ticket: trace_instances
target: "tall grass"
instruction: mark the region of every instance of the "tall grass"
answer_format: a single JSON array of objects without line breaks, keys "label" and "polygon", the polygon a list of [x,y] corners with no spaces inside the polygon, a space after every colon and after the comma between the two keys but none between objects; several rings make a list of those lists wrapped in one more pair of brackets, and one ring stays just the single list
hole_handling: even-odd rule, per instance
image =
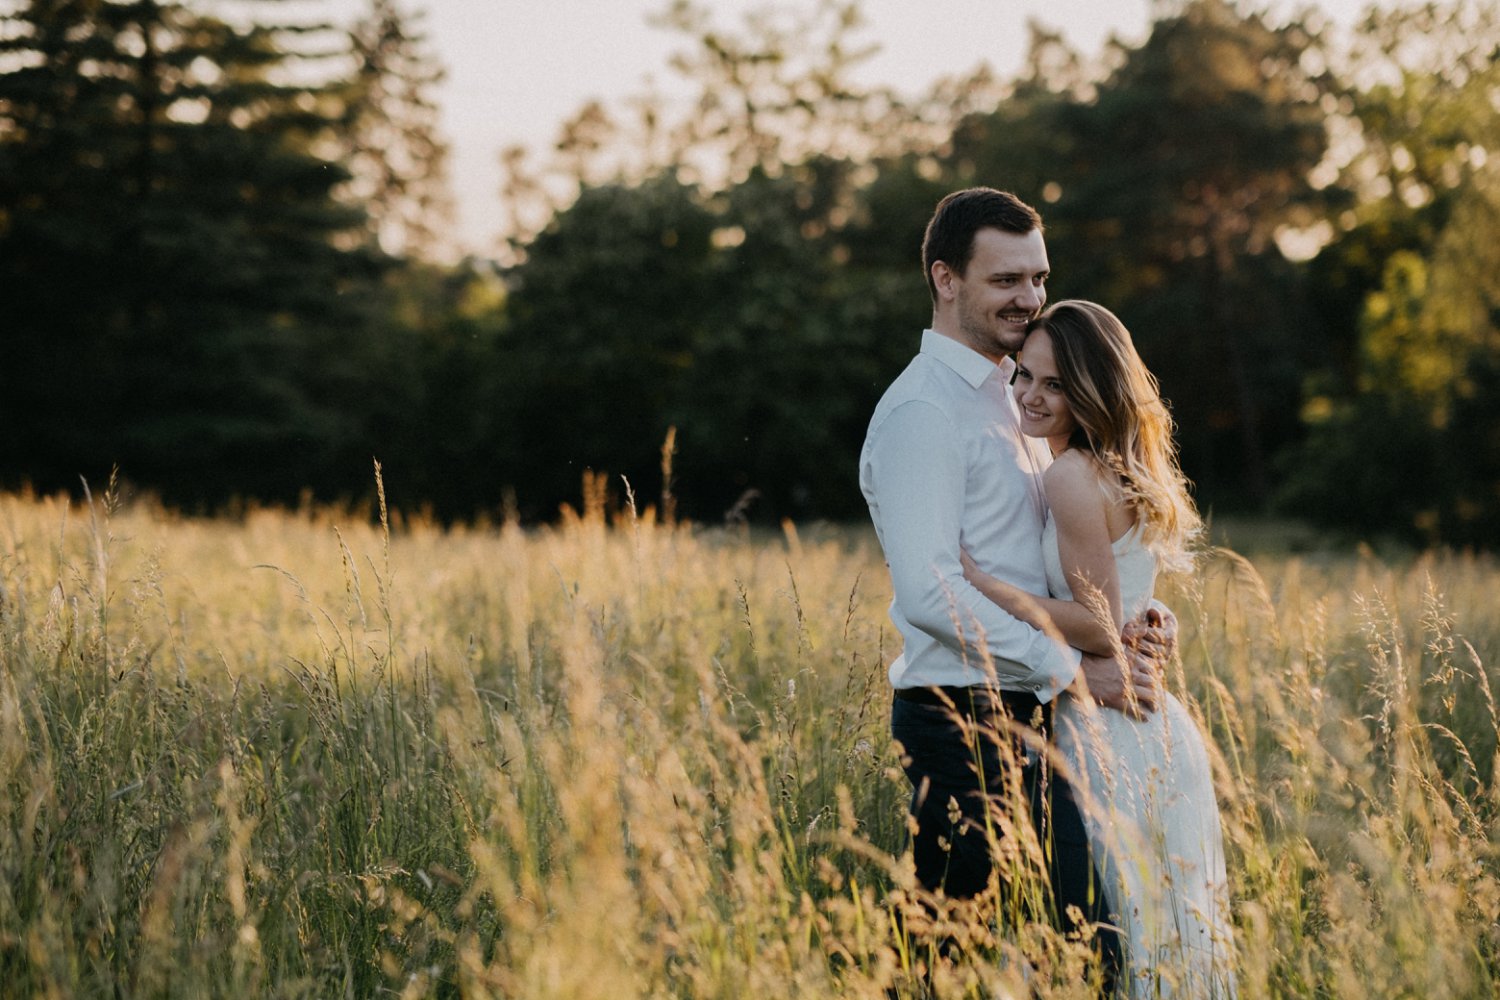
[{"label": "tall grass", "polygon": [[[1084,996],[1085,947],[998,919],[968,925],[972,945],[949,963],[901,931],[914,887],[904,848],[906,789],[888,733],[889,588],[878,551],[866,534],[789,526],[773,537],[657,523],[649,511],[607,517],[597,489],[582,512],[542,531],[507,525],[444,529],[418,518],[346,510],[248,511],[233,520],[186,520],[151,506],[0,495],[0,977],[8,994],[50,996],[767,997]],[[1496,663],[1500,661],[1500,569],[1488,558],[1436,554],[1393,566],[1366,555],[1245,560],[1221,553],[1168,598],[1181,617],[1183,655],[1169,681],[1197,713],[1214,749],[1230,860],[1241,997],[1490,997],[1500,985]]]}]

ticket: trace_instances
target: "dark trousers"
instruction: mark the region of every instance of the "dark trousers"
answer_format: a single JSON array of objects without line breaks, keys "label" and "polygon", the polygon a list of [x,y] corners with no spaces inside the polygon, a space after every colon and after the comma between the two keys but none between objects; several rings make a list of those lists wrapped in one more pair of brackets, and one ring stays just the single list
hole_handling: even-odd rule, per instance
[{"label": "dark trousers", "polygon": [[[897,698],[892,705],[892,735],[902,746],[904,770],[913,787],[911,813],[915,821],[913,851],[918,881],[926,889],[956,899],[970,899],[986,889],[993,868],[992,845],[1005,836],[995,819],[1017,817],[1016,798],[1023,798],[1047,862],[1051,898],[1029,908],[1028,919],[1046,920],[1065,932],[1076,927],[1068,915],[1073,906],[1088,924],[1105,920],[1106,908],[1084,825],[1070,785],[1053,769],[1034,741],[1028,747],[1015,726],[1050,742],[1050,708],[1029,696],[997,696],[989,691],[959,688],[907,693],[907,697],[924,697],[933,704]],[[1120,969],[1120,942],[1114,929],[1100,925],[1094,935],[1107,981],[1113,982]]]}]

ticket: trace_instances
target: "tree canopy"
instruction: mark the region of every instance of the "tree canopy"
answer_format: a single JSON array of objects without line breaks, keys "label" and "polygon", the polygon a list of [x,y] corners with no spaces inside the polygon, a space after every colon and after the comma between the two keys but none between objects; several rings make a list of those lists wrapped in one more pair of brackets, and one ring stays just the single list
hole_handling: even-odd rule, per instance
[{"label": "tree canopy", "polygon": [[0,76],[0,284],[6,288],[7,359],[0,394],[9,432],[0,448],[0,465],[51,486],[83,475],[102,480],[118,464],[130,475],[184,501],[219,500],[234,492],[273,497],[324,484],[318,470],[354,436],[357,416],[346,406],[358,376],[346,347],[365,320],[362,290],[378,275],[379,257],[363,244],[341,242],[364,225],[364,210],[334,197],[349,175],[341,164],[319,154],[320,145],[338,126],[324,87],[283,82],[281,70],[291,59],[316,57],[297,48],[301,32],[272,22],[237,26],[176,3],[75,3],[35,0],[8,17],[4,51],[10,68]]},{"label": "tree canopy", "polygon": [[575,498],[585,469],[625,478],[647,500],[660,492],[661,446],[672,435],[676,502],[688,517],[864,517],[853,465],[873,401],[912,354],[930,309],[918,260],[923,225],[943,193],[974,183],[1010,189],[1043,210],[1054,269],[1051,296],[1097,299],[1123,317],[1174,406],[1186,469],[1206,507],[1287,511],[1359,532],[1483,545],[1500,520],[1496,225],[1500,208],[1497,14],[1470,0],[1374,13],[1337,45],[1311,13],[1278,20],[1217,0],[1163,5],[1145,39],[1086,55],[1038,24],[1022,69],[1006,80],[983,68],[910,96],[859,84],[856,69],[872,50],[854,0],[755,10],[736,27],[693,0],[665,3],[659,21],[684,43],[673,64],[697,96],[681,107],[652,92],[578,109],[548,159],[508,150],[506,197],[517,225],[504,261],[443,262],[446,142],[437,132],[434,90],[443,73],[412,17],[393,0],[373,0],[348,27],[288,21],[276,0],[252,0],[243,24],[158,0],[24,0],[7,13],[0,41],[0,266],[8,364],[0,368],[0,479],[53,490],[111,469],[179,504],[210,508],[236,497],[358,496],[369,489],[370,458],[382,459],[395,496],[457,518],[508,511],[544,519]]}]

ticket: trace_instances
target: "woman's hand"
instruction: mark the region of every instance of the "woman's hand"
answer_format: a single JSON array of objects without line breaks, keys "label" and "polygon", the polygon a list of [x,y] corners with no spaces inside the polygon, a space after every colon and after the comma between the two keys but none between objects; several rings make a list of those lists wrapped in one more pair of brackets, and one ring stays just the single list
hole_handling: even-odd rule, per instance
[{"label": "woman's hand", "polygon": [[961,549],[959,555],[964,578],[977,587],[989,577],[984,573],[966,551]]},{"label": "woman's hand", "polygon": [[1156,601],[1140,615],[1125,624],[1121,638],[1125,649],[1141,658],[1160,664],[1171,662],[1177,654],[1178,622],[1176,616],[1169,609]]}]

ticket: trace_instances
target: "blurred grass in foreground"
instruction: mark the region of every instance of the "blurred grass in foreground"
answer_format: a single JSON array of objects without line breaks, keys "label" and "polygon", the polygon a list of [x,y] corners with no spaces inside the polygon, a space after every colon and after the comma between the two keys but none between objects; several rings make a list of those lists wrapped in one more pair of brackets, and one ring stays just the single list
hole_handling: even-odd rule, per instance
[{"label": "blurred grass in foreground", "polygon": [[[869,534],[811,527],[753,541],[737,531],[661,526],[647,513],[606,518],[597,501],[552,529],[441,528],[395,515],[386,531],[363,511],[249,511],[236,520],[185,520],[152,508],[0,495],[0,981],[17,995],[86,996],[854,997],[1085,996],[1082,945],[982,921],[964,958],[923,975],[929,953],[892,930],[912,883],[904,848],[906,787],[888,737],[888,580]],[[1241,997],[1492,997],[1500,985],[1497,715],[1490,673],[1500,658],[1500,569],[1491,558],[1426,555],[1387,566],[1368,553],[1314,558],[1216,556],[1165,596],[1181,616],[1183,657],[1169,680],[1196,711],[1214,747],[1228,840]],[[1006,862],[1026,879],[1026,854]]]}]

